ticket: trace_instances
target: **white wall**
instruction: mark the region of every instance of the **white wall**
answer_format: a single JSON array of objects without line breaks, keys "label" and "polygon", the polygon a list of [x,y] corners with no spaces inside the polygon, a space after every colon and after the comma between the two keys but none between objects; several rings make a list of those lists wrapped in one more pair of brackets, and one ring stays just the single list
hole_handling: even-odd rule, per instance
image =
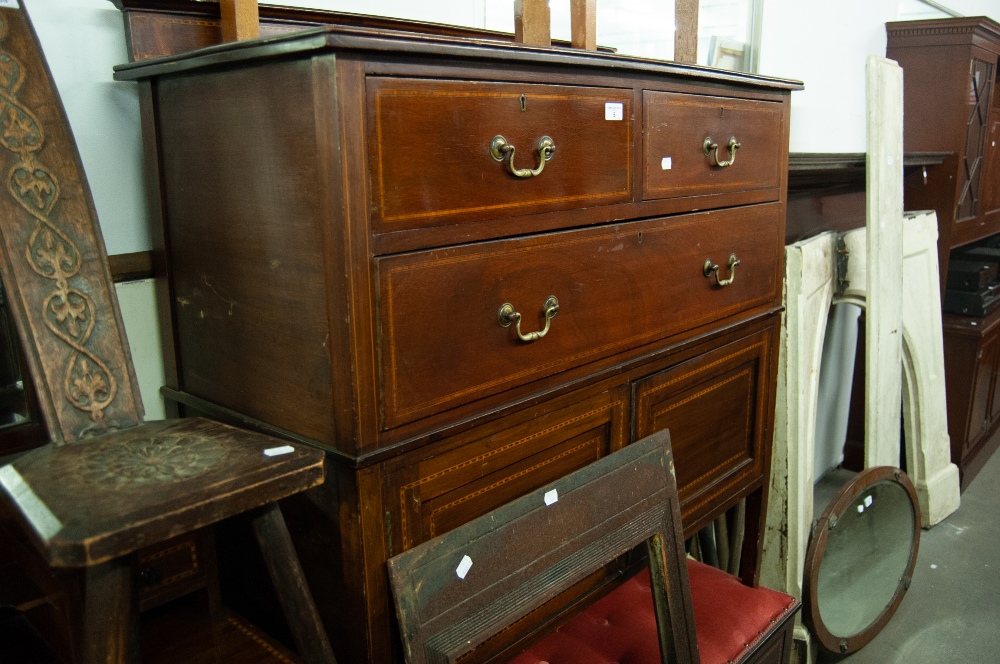
[{"label": "white wall", "polygon": [[[146,212],[137,95],[133,84],[112,81],[112,65],[127,61],[122,17],[109,0],[23,0],[31,16],[73,129],[92,190],[109,254],[125,253],[150,249],[149,219]],[[897,0],[839,0],[833,1],[765,0],[760,65],[761,73],[804,80],[806,89],[793,95],[791,150],[795,152],[864,152],[864,60],[869,53],[885,53],[884,22],[897,18]],[[272,3],[393,16],[513,31],[512,0],[272,0]],[[599,0],[598,38],[601,43],[618,46],[625,53],[670,58],[673,46],[672,0]],[[150,286],[118,286],[149,418],[162,417],[162,403],[155,389],[162,380],[162,363]],[[944,0],[949,6],[967,15],[988,15],[1000,21],[1000,0]],[[551,0],[553,37],[569,39],[569,0]],[[643,28],[638,34],[627,29],[632,22]]]}]

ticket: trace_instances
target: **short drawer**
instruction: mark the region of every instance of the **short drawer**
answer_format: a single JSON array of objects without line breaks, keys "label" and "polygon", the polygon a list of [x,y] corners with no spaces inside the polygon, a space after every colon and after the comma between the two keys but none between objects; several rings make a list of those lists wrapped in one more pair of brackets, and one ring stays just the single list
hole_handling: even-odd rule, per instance
[{"label": "short drawer", "polygon": [[[629,350],[755,307],[779,304],[783,230],[781,207],[776,203],[596,228],[562,232],[375,259],[378,285],[379,356],[383,401],[383,426],[389,428],[593,361]],[[520,340],[516,324],[501,325],[501,310],[521,315],[520,332],[527,337],[546,328],[544,311],[551,298],[558,300],[558,310],[541,339]],[[705,272],[706,262],[720,266],[717,273]],[[732,257],[740,260],[733,275],[728,267]]]},{"label": "short drawer", "polygon": [[[630,201],[632,197],[632,90],[605,88],[386,78],[372,77],[367,82],[372,221],[375,232],[420,228],[437,225]],[[490,153],[496,137],[502,137],[513,153],[498,151],[499,161]],[[547,161],[538,154],[543,137],[549,137],[555,148]],[[542,169],[536,176],[518,177],[511,173],[511,162],[517,170]]]},{"label": "short drawer", "polygon": [[[773,201],[779,198],[783,146],[782,107],[781,103],[675,93],[646,91],[643,97],[644,129],[644,175],[643,196],[645,200],[723,194],[759,189],[773,189]],[[733,153],[729,145],[734,141],[740,146]]]},{"label": "short drawer", "polygon": [[149,609],[215,582],[214,575],[214,546],[211,529],[202,529],[141,550],[137,553],[138,597],[141,611]]}]

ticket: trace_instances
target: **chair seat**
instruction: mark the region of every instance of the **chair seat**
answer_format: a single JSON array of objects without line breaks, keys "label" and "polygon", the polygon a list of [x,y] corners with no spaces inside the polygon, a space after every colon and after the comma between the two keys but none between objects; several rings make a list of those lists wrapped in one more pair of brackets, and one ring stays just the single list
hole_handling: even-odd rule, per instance
[{"label": "chair seat", "polygon": [[[515,659],[510,664],[660,664],[661,660],[648,569],[645,569]],[[737,578],[710,566],[688,559],[688,571],[699,651],[702,664],[721,664],[738,661],[767,638],[778,632],[799,606],[798,601],[783,593],[761,587],[753,588],[743,585]]]},{"label": "chair seat", "polygon": [[268,457],[263,450],[286,446],[284,441],[199,418],[148,423],[75,444],[39,448],[0,468],[0,484],[17,504],[38,549],[54,567],[80,567],[94,565],[277,500],[323,482],[323,451],[298,444],[291,451]]}]

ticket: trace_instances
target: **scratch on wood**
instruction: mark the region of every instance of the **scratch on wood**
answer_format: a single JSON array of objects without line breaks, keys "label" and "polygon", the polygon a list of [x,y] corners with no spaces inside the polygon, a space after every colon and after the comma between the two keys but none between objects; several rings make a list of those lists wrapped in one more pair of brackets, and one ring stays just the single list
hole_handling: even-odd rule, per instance
[{"label": "scratch on wood", "polygon": [[229,305],[228,315],[232,317],[234,308],[238,303],[234,300],[224,296],[211,284],[209,282],[206,274],[203,274],[203,280],[206,286],[221,300]]}]

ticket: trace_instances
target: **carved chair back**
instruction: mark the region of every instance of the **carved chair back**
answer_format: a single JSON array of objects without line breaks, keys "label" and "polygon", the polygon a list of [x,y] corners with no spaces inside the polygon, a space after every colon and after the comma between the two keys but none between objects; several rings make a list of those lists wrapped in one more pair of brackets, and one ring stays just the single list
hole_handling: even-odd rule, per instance
[{"label": "carved chair back", "polygon": [[36,389],[43,419],[54,443],[58,446],[110,430],[129,428],[141,423],[143,410],[122,320],[107,265],[106,252],[91,197],[53,81],[37,45],[24,43],[36,39],[23,11],[0,10],[0,173],[5,181],[0,189],[0,275]]}]

